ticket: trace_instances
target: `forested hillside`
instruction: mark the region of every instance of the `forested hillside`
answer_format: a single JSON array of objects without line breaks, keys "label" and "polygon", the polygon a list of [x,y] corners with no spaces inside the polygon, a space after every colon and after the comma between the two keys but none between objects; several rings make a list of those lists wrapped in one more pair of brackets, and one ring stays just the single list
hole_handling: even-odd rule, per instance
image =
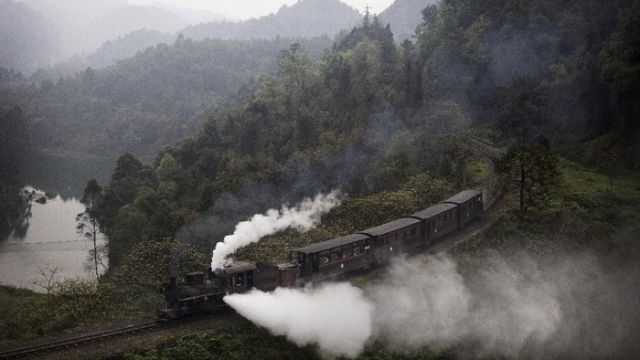
[{"label": "forested hillside", "polygon": [[355,26],[360,20],[362,16],[358,11],[338,0],[302,0],[290,6],[283,6],[274,14],[237,23],[229,22],[219,22],[196,25],[188,27],[180,32],[186,36],[195,39],[211,38],[232,39],[272,39],[278,37],[308,38],[323,35],[333,36],[340,31]]},{"label": "forested hillside", "polygon": [[[139,155],[150,155],[188,135],[196,132],[222,95],[241,86],[250,79],[274,71],[281,51],[288,48],[294,40],[234,41],[212,40],[196,41],[180,38],[171,45],[161,44],[113,66],[99,70],[87,69],[76,76],[44,81],[36,86],[27,81],[6,83],[1,86],[3,106],[8,107],[19,105],[24,111],[32,138],[38,139],[38,148],[74,152],[84,152],[114,156],[128,150]],[[306,47],[318,56],[330,42],[325,37],[303,41]]]},{"label": "forested hillside", "polygon": [[57,29],[40,13],[21,3],[11,0],[0,0],[0,67],[7,68],[23,72],[31,72],[38,68],[52,64],[58,55],[57,51],[60,39]]},{"label": "forested hillside", "polygon": [[[456,174],[456,150],[443,139],[475,129],[484,129],[509,146],[514,146],[513,166],[536,166],[550,146],[561,151],[566,145],[582,146],[584,140],[617,133],[622,125],[626,139],[638,136],[632,122],[617,121],[632,115],[633,106],[621,107],[625,100],[607,80],[606,49],[628,43],[629,22],[638,6],[621,18],[618,11],[632,4],[627,0],[604,4],[594,0],[568,4],[559,0],[517,4],[498,0],[480,5],[472,1],[451,0],[425,10],[424,29],[415,44],[394,45],[392,32],[376,18],[366,17],[361,26],[338,38],[332,52],[313,65],[302,47],[295,46],[279,58],[278,72],[246,87],[236,101],[210,119],[200,134],[161,154],[153,167],[145,167],[129,155],[121,158],[112,183],[106,188],[102,223],[114,250],[112,259],[116,265],[120,254],[133,243],[174,236],[179,229],[198,218],[198,212],[225,208],[225,216],[233,217],[224,193],[274,206],[289,198],[338,185],[351,194],[368,194],[395,188],[401,180],[425,171],[445,177]],[[542,180],[532,177],[529,200],[523,198],[522,209],[533,206]],[[187,236],[205,241],[217,241],[207,225]],[[629,157],[618,160],[617,166],[636,164],[637,152],[626,151]],[[628,150],[634,143],[619,142],[617,148]],[[132,223],[139,224],[133,234],[130,230]]]},{"label": "forested hillside", "polygon": [[24,161],[29,144],[29,138],[24,116],[20,108],[16,108],[5,110],[0,107],[0,237],[5,238],[12,230],[20,234],[23,219],[27,216],[26,211],[26,205],[20,192],[22,186],[21,182],[24,170],[22,162]]},{"label": "forested hillside", "polygon": [[132,57],[139,52],[162,43],[169,45],[174,43],[178,36],[177,34],[160,32],[155,30],[148,30],[144,29],[125,34],[115,39],[106,41],[96,51],[86,55],[76,55],[69,59],[49,67],[44,67],[35,72],[30,78],[31,81],[38,82],[49,79],[56,79],[74,75],[85,70],[90,67],[94,69],[98,69],[114,65],[117,61]]},{"label": "forested hillside", "polygon": [[[394,25],[369,14],[331,40],[326,37],[303,40],[192,40],[184,35],[170,45],[158,45],[103,70],[88,69],[77,76],[32,85],[17,72],[0,69],[0,107],[4,108],[0,131],[3,149],[20,149],[30,144],[6,139],[29,139],[32,147],[84,153],[120,155],[108,185],[90,181],[85,190],[86,217],[108,236],[109,271],[96,282],[62,282],[55,292],[5,315],[0,338],[17,339],[59,331],[65,328],[150,313],[164,304],[158,289],[170,277],[209,267],[211,250],[242,219],[322,191],[341,189],[343,202],[322,217],[322,224],[309,232],[283,231],[238,251],[238,259],[275,263],[287,260],[291,248],[344,235],[416,212],[462,189],[478,188],[488,174],[500,184],[506,198],[479,219],[486,231],[448,249],[459,269],[452,274],[462,282],[491,265],[501,274],[489,283],[512,282],[504,276],[505,263],[526,264],[514,277],[539,277],[535,270],[557,261],[570,268],[564,275],[582,271],[581,262],[562,257],[567,253],[592,251],[604,261],[587,262],[579,281],[559,282],[579,286],[568,290],[569,302],[552,302],[553,318],[563,304],[569,304],[567,336],[540,340],[529,332],[500,356],[520,358],[549,343],[559,346],[548,351],[559,358],[604,357],[637,353],[636,279],[626,275],[638,273],[640,130],[638,126],[640,85],[640,0],[536,0],[444,0],[421,10],[415,39],[394,42]],[[226,328],[212,336],[192,337],[130,356],[141,359],[202,358],[219,356],[221,344],[231,344],[224,354],[240,357],[262,346],[279,354],[317,353],[316,347],[293,348],[290,342],[241,328],[230,334]],[[384,342],[368,343],[360,358],[456,358],[458,354],[491,357],[473,337],[456,337],[441,345],[439,335],[404,354]],[[542,280],[539,293],[526,284],[508,304],[517,303],[513,323],[522,324],[521,314],[531,312],[530,295],[565,290]],[[504,150],[505,157],[486,163],[469,148],[469,136],[479,137]],[[273,20],[299,6],[324,3],[318,0],[304,0],[276,15],[247,23],[275,37],[279,29]],[[219,28],[192,27],[193,37],[206,36]],[[489,295],[488,307],[503,315],[504,308]],[[624,279],[613,292],[602,291],[611,280]],[[600,309],[598,300],[613,306],[616,317]],[[572,308],[576,298],[590,300],[584,309]],[[623,328],[611,346],[608,330]],[[153,155],[155,161],[144,164],[140,155]],[[397,10],[415,2],[404,1],[389,9]],[[542,261],[517,258],[524,252]],[[608,300],[623,297],[624,308]],[[490,264],[493,257],[492,251],[506,256]],[[620,319],[632,313],[631,325]],[[1,158],[4,167],[16,164]],[[598,273],[600,266],[614,275]],[[487,286],[477,286],[484,297]],[[528,321],[538,321],[538,310]],[[558,278],[553,271],[543,277]]]}]

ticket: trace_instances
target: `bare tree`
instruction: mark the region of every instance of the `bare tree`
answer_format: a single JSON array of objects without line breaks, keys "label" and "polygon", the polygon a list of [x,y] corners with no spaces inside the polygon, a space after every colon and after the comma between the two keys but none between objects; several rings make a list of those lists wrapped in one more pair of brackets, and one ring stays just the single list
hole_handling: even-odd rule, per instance
[{"label": "bare tree", "polygon": [[46,264],[45,266],[38,269],[39,277],[30,281],[33,285],[38,287],[44,289],[47,295],[51,297],[57,282],[57,275],[62,269],[58,267],[54,266],[50,264]]}]

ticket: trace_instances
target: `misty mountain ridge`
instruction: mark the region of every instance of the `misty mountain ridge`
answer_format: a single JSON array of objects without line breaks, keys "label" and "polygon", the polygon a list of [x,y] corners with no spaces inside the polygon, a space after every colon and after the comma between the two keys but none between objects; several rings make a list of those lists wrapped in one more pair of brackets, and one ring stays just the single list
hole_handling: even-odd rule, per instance
[{"label": "misty mountain ridge", "polygon": [[[163,148],[197,132],[210,113],[227,94],[247,84],[252,79],[276,71],[281,52],[295,43],[301,43],[309,52],[312,60],[320,57],[331,44],[329,37],[319,37],[311,39],[233,40],[208,39],[197,41],[180,37],[171,44],[160,44],[139,52],[135,56],[118,61],[115,65],[96,70],[89,68],[72,76],[58,77],[37,73],[29,80],[7,71],[0,71],[0,108],[22,107],[30,125],[31,137],[39,139],[39,148],[55,151],[98,154],[115,157],[123,152],[131,152],[140,156],[155,154]],[[41,75],[41,81],[33,80]]]},{"label": "misty mountain ridge", "polygon": [[59,1],[45,0],[25,0],[24,2],[32,8],[40,12],[54,24],[64,41],[61,45],[62,56],[68,57],[78,54],[92,52],[105,42],[132,31],[143,29],[149,29],[167,32],[173,32],[189,24],[187,20],[170,11],[152,6],[130,6],[126,0],[89,1],[85,0],[63,0]]},{"label": "misty mountain ridge", "polygon": [[[116,61],[134,56],[138,52],[162,43],[171,44],[178,38],[178,32],[189,38],[200,40],[208,38],[236,40],[290,38],[310,38],[326,34],[330,36],[360,23],[362,16],[358,11],[338,0],[303,0],[291,6],[282,6],[276,14],[240,22],[225,21],[189,26],[180,31],[172,31],[154,30],[152,26],[132,31],[106,41],[96,50],[86,55],[78,54],[51,67],[41,69],[32,79],[36,81],[67,76],[83,71],[88,67],[100,68],[115,64]],[[159,3],[155,6],[172,11],[180,11],[176,8]],[[77,0],[64,0],[70,3]],[[213,16],[217,15],[212,13],[204,13]],[[47,1],[45,0],[29,0],[33,1]]]},{"label": "misty mountain ridge", "polygon": [[[308,38],[321,35],[333,35],[357,25],[362,19],[361,13],[339,0],[301,0],[290,6],[283,5],[276,13],[240,22],[222,21],[188,25],[199,20],[224,17],[219,14],[208,12],[197,12],[157,2],[149,6],[132,6],[125,0],[107,0],[95,4],[91,1],[71,0],[24,0],[24,3],[42,12],[50,21],[50,29],[39,33],[52,33],[51,37],[65,39],[39,48],[48,49],[40,58],[20,62],[31,65],[19,66],[3,60],[0,65],[28,73],[41,69],[32,79],[38,81],[71,75],[83,71],[88,67],[101,68],[115,64],[116,61],[134,56],[138,52],[161,43],[172,44],[180,33],[195,40],[208,38],[229,39],[272,39],[277,37],[294,38]],[[390,23],[396,42],[412,37],[422,18],[421,10],[435,0],[397,0],[378,16],[383,24]],[[7,53],[21,53],[18,49]],[[14,31],[7,31],[2,32],[10,35]],[[22,29],[28,32],[30,28]]]},{"label": "misty mountain ridge", "polygon": [[334,35],[342,30],[350,28],[359,23],[362,18],[362,14],[353,8],[339,0],[299,0],[296,4],[289,6],[284,5],[274,14],[237,23],[227,21],[196,25],[185,28],[182,32],[185,36],[195,39],[213,38],[228,39],[268,39],[280,36],[285,37],[302,37],[306,38],[323,35]]},{"label": "misty mountain ridge", "polygon": [[56,56],[56,49],[59,41],[52,23],[40,13],[21,3],[10,0],[0,0],[0,67],[12,69],[23,72],[29,72],[43,66],[51,64]]},{"label": "misty mountain ridge", "polygon": [[107,67],[115,64],[119,61],[133,57],[148,48],[156,46],[160,44],[173,44],[178,36],[174,33],[170,33],[153,30],[142,29],[125,34],[113,40],[109,40],[104,43],[95,51],[87,55],[76,55],[65,61],[57,63],[52,66],[40,68],[30,78],[31,81],[38,82],[48,79],[54,79],[72,76],[89,68],[98,69]]},{"label": "misty mountain ridge", "polygon": [[437,5],[439,1],[437,0],[395,0],[391,5],[378,15],[378,16],[382,24],[390,24],[394,37],[397,42],[402,42],[403,40],[412,38],[415,34],[416,28],[421,24],[423,20],[421,11],[426,7],[430,5]]}]

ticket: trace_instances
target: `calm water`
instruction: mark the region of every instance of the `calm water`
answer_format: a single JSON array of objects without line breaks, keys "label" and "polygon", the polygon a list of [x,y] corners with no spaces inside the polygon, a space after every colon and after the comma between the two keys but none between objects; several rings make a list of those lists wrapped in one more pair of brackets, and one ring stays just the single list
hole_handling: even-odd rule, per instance
[{"label": "calm water", "polygon": [[[6,239],[0,239],[0,284],[27,288],[39,291],[43,290],[32,284],[32,280],[40,278],[39,269],[49,266],[58,268],[57,278],[92,278],[92,272],[84,270],[90,255],[89,251],[93,248],[92,241],[83,239],[76,232],[76,215],[84,211],[84,206],[74,198],[64,199],[58,195],[54,198],[49,199],[46,204],[32,203],[31,210],[31,215],[27,220],[28,226],[23,234],[14,232]],[[100,239],[100,244],[104,244],[104,239]]]},{"label": "calm water", "polygon": [[[44,205],[33,201],[26,231],[15,231],[7,239],[0,238],[0,284],[27,288],[42,292],[42,289],[32,284],[33,280],[40,278],[39,269],[49,266],[59,268],[57,279],[70,278],[83,278],[92,279],[96,274],[92,271],[87,271],[85,266],[90,256],[89,251],[93,249],[92,241],[83,239],[76,232],[76,215],[84,211],[84,207],[77,199],[81,197],[85,186],[91,178],[96,178],[101,185],[107,184],[116,163],[117,156],[106,156],[102,157],[83,154],[55,154],[36,150],[31,152],[25,163],[23,183],[32,185],[49,193],[60,195],[50,199]],[[99,245],[104,245],[107,241],[102,238]]]}]

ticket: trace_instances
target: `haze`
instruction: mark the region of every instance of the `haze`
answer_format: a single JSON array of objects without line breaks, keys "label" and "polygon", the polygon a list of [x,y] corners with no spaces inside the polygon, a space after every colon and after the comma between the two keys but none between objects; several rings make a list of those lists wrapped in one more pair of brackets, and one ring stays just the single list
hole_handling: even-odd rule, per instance
[{"label": "haze", "polygon": [[[153,0],[130,0],[129,3],[137,5],[151,5],[158,2],[175,7],[186,8],[193,10],[205,10],[222,14],[233,19],[245,19],[267,15],[278,10],[283,5],[290,5],[295,4],[297,0],[238,0],[234,1],[222,0],[165,0],[161,1]],[[346,3],[360,11],[363,12],[367,5],[369,5],[373,13],[380,13],[394,1],[392,0],[342,0]]]}]

